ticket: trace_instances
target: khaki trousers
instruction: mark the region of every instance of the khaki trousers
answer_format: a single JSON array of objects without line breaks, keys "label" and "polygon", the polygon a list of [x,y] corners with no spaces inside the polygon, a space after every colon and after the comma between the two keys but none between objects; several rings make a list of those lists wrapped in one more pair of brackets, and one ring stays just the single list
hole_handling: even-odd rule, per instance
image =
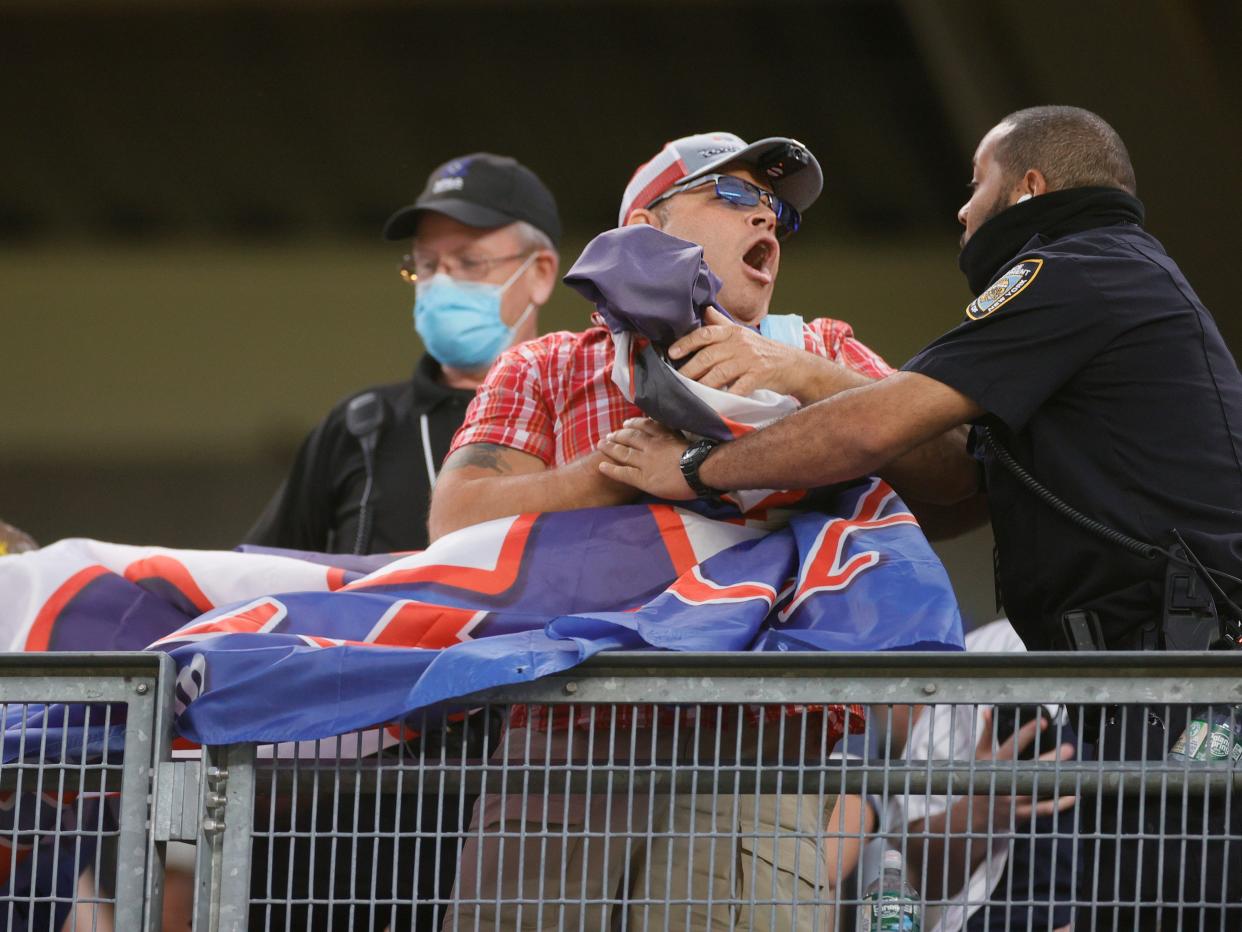
[{"label": "khaki trousers", "polygon": [[[833,929],[832,882],[837,868],[825,862],[821,840],[836,799],[831,795],[736,796],[719,793],[713,799],[710,781],[699,794],[653,794],[640,789],[610,793],[603,771],[594,780],[600,790],[592,794],[485,794],[480,798],[460,856],[452,906],[448,907],[444,930],[615,930],[773,930],[777,932],[828,932]],[[523,729],[509,732],[491,762],[551,764],[549,785],[554,789],[567,760],[585,761],[583,736],[529,734]],[[673,750],[669,738],[644,728],[618,735],[615,758],[628,759],[629,748],[649,749],[666,761]],[[596,747],[589,757],[608,760],[609,747]]]}]

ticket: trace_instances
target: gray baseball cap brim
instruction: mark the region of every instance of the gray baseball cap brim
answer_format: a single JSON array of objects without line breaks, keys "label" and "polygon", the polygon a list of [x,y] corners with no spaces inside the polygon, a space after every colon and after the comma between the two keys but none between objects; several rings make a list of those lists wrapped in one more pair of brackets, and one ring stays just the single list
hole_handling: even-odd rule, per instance
[{"label": "gray baseball cap brim", "polygon": [[684,177],[679,184],[714,172],[725,165],[739,163],[758,167],[762,156],[776,148],[792,144],[807,153],[809,161],[804,169],[784,178],[769,179],[774,192],[794,206],[800,212],[805,212],[817,199],[823,191],[823,173],[818,161],[806,146],[796,140],[785,137],[769,137],[750,144],[741,150],[723,155]]},{"label": "gray baseball cap brim", "polygon": [[[774,192],[800,212],[806,212],[823,190],[823,173],[818,161],[805,144],[788,137],[767,137],[750,144],[733,133],[717,131],[695,134],[670,141],[653,157],[637,169],[623,192],[617,225],[624,225],[633,211],[650,205],[671,188],[688,183],[738,163],[749,166],[770,185]],[[798,157],[787,160],[780,155],[785,149],[796,150]],[[764,159],[769,155],[775,155],[776,159]]]}]

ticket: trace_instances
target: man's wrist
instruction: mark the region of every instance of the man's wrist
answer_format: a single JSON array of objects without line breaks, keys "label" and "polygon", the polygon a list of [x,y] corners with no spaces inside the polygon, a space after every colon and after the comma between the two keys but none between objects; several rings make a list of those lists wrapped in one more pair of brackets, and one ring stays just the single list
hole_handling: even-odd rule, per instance
[{"label": "man's wrist", "polygon": [[591,507],[627,504],[639,495],[639,489],[603,475],[598,468],[600,463],[609,461],[602,451],[595,450],[571,464],[580,471],[581,480],[591,491],[583,493],[591,496],[589,503],[580,507]]},{"label": "man's wrist", "polygon": [[702,465],[719,444],[716,440],[702,439],[690,445],[683,453],[680,459],[680,468],[682,475],[690,489],[700,498],[716,498],[721,496],[723,492],[702,480],[699,472]]},{"label": "man's wrist", "polygon": [[842,391],[868,384],[872,380],[850,369],[842,363],[811,354],[807,354],[812,360],[798,390],[791,393],[804,405],[812,404],[832,396]]}]

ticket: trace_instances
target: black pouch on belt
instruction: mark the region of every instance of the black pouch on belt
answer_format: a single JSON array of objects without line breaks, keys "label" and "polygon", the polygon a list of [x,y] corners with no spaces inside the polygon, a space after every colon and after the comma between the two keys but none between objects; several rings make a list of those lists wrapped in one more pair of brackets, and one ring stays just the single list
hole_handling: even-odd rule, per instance
[{"label": "black pouch on belt", "polygon": [[1169,547],[1166,567],[1164,604],[1162,630],[1164,650],[1187,650],[1199,651],[1209,649],[1221,638],[1222,630],[1215,599],[1206,580],[1191,560],[1182,544],[1178,543]]}]

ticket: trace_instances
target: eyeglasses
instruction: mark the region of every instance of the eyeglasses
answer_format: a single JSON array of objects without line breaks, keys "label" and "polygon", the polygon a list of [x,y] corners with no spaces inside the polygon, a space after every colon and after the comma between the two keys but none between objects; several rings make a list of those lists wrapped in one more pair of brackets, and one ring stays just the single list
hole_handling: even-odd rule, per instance
[{"label": "eyeglasses", "polygon": [[480,281],[489,274],[493,266],[501,263],[525,258],[532,253],[528,250],[508,255],[495,257],[473,258],[466,256],[439,256],[428,254],[409,254],[405,255],[399,268],[400,277],[408,283],[415,284],[419,278],[429,278],[435,275],[438,269],[442,269],[452,278],[464,281]]},{"label": "eyeglasses", "polygon": [[784,239],[796,232],[800,225],[800,214],[792,205],[771,192],[767,191],[744,179],[728,174],[711,174],[693,180],[685,184],[673,187],[646,205],[648,209],[678,194],[713,182],[715,196],[740,207],[753,208],[763,202],[775,213],[777,239]]}]

